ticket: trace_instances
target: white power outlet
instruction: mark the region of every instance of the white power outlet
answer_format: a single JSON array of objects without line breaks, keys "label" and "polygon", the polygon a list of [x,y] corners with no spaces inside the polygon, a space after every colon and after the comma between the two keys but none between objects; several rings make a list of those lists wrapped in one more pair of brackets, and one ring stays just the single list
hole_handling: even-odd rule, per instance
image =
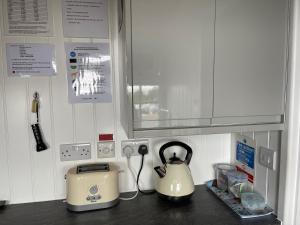
[{"label": "white power outlet", "polygon": [[276,170],[276,151],[264,147],[260,147],[259,158],[259,163],[264,166],[270,169],[275,170]]},{"label": "white power outlet", "polygon": [[115,145],[114,141],[102,141],[97,143],[97,154],[98,158],[111,158],[115,157]]},{"label": "white power outlet", "polygon": [[138,150],[140,145],[146,145],[148,148],[149,150],[149,140],[147,139],[137,139],[135,140],[129,140],[123,141],[121,142],[122,156],[124,157],[126,156],[125,152],[129,152],[130,156],[137,156],[139,155]]},{"label": "white power outlet", "polygon": [[67,161],[84,160],[91,159],[91,144],[87,143],[82,143],[84,144],[61,144],[60,147],[60,160],[63,161]]}]

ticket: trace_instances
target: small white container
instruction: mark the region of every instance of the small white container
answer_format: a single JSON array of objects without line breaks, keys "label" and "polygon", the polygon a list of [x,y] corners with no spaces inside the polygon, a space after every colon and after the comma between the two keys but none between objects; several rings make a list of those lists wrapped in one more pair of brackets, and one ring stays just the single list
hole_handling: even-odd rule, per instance
[{"label": "small white container", "polygon": [[228,187],[228,182],[227,173],[230,171],[236,171],[236,169],[234,165],[230,164],[225,164],[226,163],[222,164],[217,164],[215,168],[216,168],[217,178],[217,187],[222,190],[225,191],[227,191]]},{"label": "small white container", "polygon": [[232,193],[236,198],[240,198],[241,197],[241,193],[247,188],[248,178],[248,177],[245,173],[237,171],[230,171],[227,173],[228,183],[228,191]]},{"label": "small white container", "polygon": [[264,198],[259,194],[257,193],[252,192],[248,192],[246,193],[242,193],[241,196],[241,202],[244,208],[245,208],[250,211],[254,212],[258,212],[264,210],[265,206],[266,206]]}]

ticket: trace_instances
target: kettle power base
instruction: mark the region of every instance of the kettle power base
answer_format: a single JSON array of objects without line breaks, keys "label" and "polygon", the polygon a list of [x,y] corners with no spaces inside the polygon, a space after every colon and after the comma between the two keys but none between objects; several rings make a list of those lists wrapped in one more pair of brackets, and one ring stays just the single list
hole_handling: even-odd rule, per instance
[{"label": "kettle power base", "polygon": [[240,218],[244,219],[251,218],[255,218],[269,215],[273,213],[273,209],[266,205],[266,207],[261,211],[257,212],[253,212],[246,209],[243,206],[238,199],[235,198],[232,194],[222,190],[218,189],[215,185],[215,180],[211,180],[206,183],[208,189],[222,201],[237,214]]},{"label": "kettle power base", "polygon": [[169,202],[181,203],[186,202],[190,200],[193,194],[194,193],[192,193],[188,195],[182,196],[176,197],[178,196],[170,196],[162,194],[158,192],[157,193],[158,197],[164,200],[171,201]]},{"label": "kettle power base", "polygon": [[6,201],[4,200],[0,200],[0,208],[5,206],[6,205]]}]

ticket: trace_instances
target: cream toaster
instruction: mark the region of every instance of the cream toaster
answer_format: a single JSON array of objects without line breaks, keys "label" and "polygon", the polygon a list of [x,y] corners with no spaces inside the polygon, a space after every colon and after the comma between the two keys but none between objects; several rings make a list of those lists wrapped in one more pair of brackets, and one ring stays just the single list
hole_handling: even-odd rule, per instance
[{"label": "cream toaster", "polygon": [[117,204],[119,200],[118,170],[116,166],[106,163],[100,163],[96,164],[92,164],[80,165],[69,170],[66,176],[67,190],[67,208],[72,211],[84,211],[100,209],[111,207]]}]

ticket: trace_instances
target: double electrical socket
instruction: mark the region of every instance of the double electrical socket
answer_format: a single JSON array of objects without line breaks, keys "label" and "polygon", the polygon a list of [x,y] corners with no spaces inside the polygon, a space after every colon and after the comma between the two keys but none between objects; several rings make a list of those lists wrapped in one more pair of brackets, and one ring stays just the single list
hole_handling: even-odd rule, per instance
[{"label": "double electrical socket", "polygon": [[82,160],[86,160],[91,159],[91,144],[87,143],[83,143],[81,144],[61,144],[60,147],[60,160],[63,161],[69,161]]},{"label": "double electrical socket", "polygon": [[270,169],[275,170],[276,170],[276,151],[264,147],[260,147],[259,156],[259,163],[264,166]]},{"label": "double electrical socket", "polygon": [[[63,161],[67,161],[86,160],[91,159],[91,144],[89,143],[84,143],[80,144],[61,144],[60,147],[60,160]],[[125,152],[131,156],[137,156],[139,155],[138,150],[141,145],[145,145],[149,148],[149,143],[148,139],[139,139],[137,140],[130,140],[122,141],[121,145],[122,151],[122,156],[126,156]],[[100,158],[111,158],[115,157],[115,145],[114,141],[103,141],[97,143],[97,157]]]},{"label": "double electrical socket", "polygon": [[122,155],[124,158],[128,154],[131,156],[137,156],[139,155],[138,150],[141,145],[146,145],[149,150],[149,140],[147,139],[134,139],[132,140],[126,140],[121,142]]}]

